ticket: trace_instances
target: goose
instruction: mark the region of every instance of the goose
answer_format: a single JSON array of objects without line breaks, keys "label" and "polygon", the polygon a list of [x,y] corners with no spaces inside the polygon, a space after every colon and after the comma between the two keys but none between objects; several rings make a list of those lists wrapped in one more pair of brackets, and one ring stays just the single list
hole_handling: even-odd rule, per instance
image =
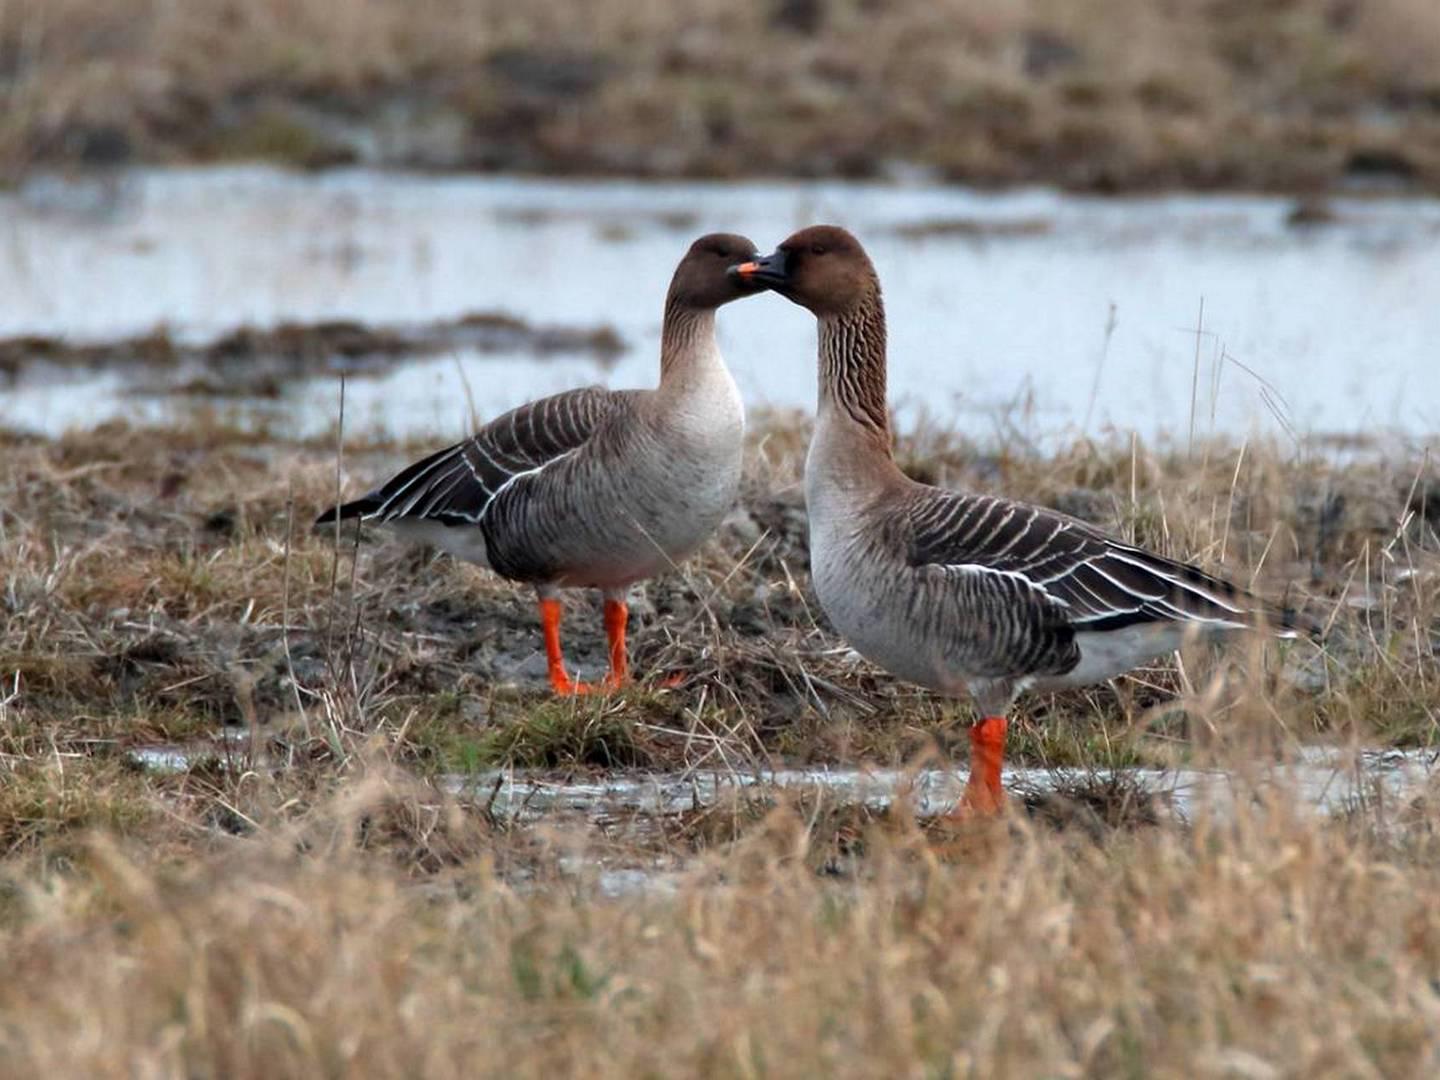
[{"label": "goose", "polygon": [[1001,775],[1008,712],[1021,692],[1058,690],[1105,681],[1176,650],[1188,637],[1262,628],[1293,638],[1301,625],[1292,614],[1198,568],[1128,544],[1065,514],[1005,498],[938,488],[907,478],[893,460],[886,394],[886,323],[878,274],[857,238],[841,227],[820,225],[803,229],[785,240],[774,253],[733,267],[736,278],[759,284],[812,311],[818,323],[818,410],[804,471],[813,585],[827,619],[858,653],[897,676],[946,696],[970,695],[979,715],[970,728],[971,768],[958,810],[962,816],[996,814],[1005,806]]},{"label": "goose", "polygon": [[[714,531],[735,500],[741,478],[744,413],[739,391],[720,353],[715,336],[716,309],[760,289],[728,272],[732,264],[756,257],[756,246],[742,235],[710,234],[695,240],[676,268],[666,296],[660,346],[660,374],[657,388],[614,390],[596,386],[571,390],[525,404],[492,420],[470,437],[414,463],[365,496],[324,511],[316,527],[349,519],[386,524],[402,539],[423,542],[535,589],[551,687],[558,695],[617,689],[628,680],[626,637],[629,586],[669,569],[697,549]],[[610,667],[598,685],[574,681],[565,670],[560,638],[563,588],[593,588],[601,591]]]}]

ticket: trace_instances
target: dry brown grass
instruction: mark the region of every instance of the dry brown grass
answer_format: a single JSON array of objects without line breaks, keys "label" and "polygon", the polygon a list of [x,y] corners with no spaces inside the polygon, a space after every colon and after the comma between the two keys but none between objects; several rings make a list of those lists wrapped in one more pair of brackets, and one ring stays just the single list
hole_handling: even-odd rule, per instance
[{"label": "dry brown grass", "polygon": [[[819,837],[804,817],[780,808],[734,843],[692,862],[666,889],[612,898],[575,861],[587,839],[560,832],[539,839],[534,872],[518,884],[495,869],[509,842],[472,828],[467,842],[410,825],[378,844],[374,822],[426,799],[373,776],[298,820],[176,864],[117,840],[91,839],[76,870],[24,881],[0,930],[8,973],[0,988],[0,1059],[8,1075],[440,1076],[641,1075],[772,1076],[1374,1076],[1426,1075],[1440,1053],[1440,917],[1433,806],[1418,807],[1404,840],[1381,840],[1360,823],[1319,824],[1272,800],[1229,823],[1108,834],[1103,844],[1027,826],[972,834],[945,855],[903,821],[871,826],[865,856],[846,876],[817,876],[805,856]],[[419,875],[407,855],[418,836],[452,844]]]},{"label": "dry brown grass", "polygon": [[[688,673],[683,693],[636,691],[619,706],[547,702],[530,596],[482,571],[393,545],[341,543],[308,533],[307,522],[335,496],[334,450],[204,423],[182,430],[107,428],[54,441],[13,438],[0,465],[3,613],[0,629],[0,680],[19,679],[27,717],[57,738],[104,736],[130,743],[192,737],[224,723],[313,736],[327,724],[388,733],[418,763],[437,770],[498,762],[615,764],[790,761],[901,763],[967,714],[853,662],[829,634],[809,588],[799,473],[807,433],[803,421],[783,415],[758,424],[745,500],[711,547],[638,598],[633,652],[637,671]],[[1206,447],[1189,454],[1081,442],[1056,455],[994,454],[947,431],[925,429],[901,440],[901,463],[926,480],[1031,499],[1087,517],[1145,545],[1207,565],[1304,610],[1330,627],[1324,647],[1284,645],[1256,657],[1198,651],[1181,671],[1165,665],[1108,689],[1032,700],[1020,714],[1019,758],[1048,764],[1175,760],[1208,728],[1191,714],[1246,709],[1261,689],[1271,725],[1296,741],[1334,737],[1407,746],[1438,741],[1434,639],[1440,591],[1430,476],[1423,455],[1375,456],[1347,464],[1277,446]],[[565,637],[573,663],[598,664],[604,655],[592,598],[575,595]],[[422,448],[354,445],[346,451],[349,471],[371,478],[416,455]]]},{"label": "dry brown grass", "polygon": [[1146,0],[944,0],[779,0],[585,3],[425,0],[400,6],[380,0],[115,0],[6,0],[0,4],[0,70],[9,102],[0,123],[0,155],[12,176],[34,162],[262,158],[314,165],[355,159],[437,166],[655,175],[878,174],[896,162],[919,162],[948,177],[975,182],[1046,181],[1093,189],[1167,186],[1313,188],[1346,175],[1380,172],[1433,187],[1440,182],[1440,10],[1426,0],[1150,3]]},{"label": "dry brown grass", "polygon": [[[1433,792],[1326,821],[1272,785],[1241,801],[1236,817],[1178,825],[1111,779],[1076,793],[1099,811],[1060,829],[1054,811],[960,832],[802,792],[744,795],[683,813],[620,820],[556,814],[525,822],[491,814],[486,785],[456,797],[435,776],[507,760],[586,774],[630,761],[743,771],[774,761],[903,763],[964,716],[841,656],[809,596],[797,480],[807,431],[793,415],[757,422],[742,509],[700,558],[645,590],[634,648],[638,668],[691,672],[679,691],[636,690],[613,701],[551,702],[535,669],[535,622],[523,592],[467,567],[381,545],[341,548],[298,527],[334,495],[334,449],[203,423],[174,431],[116,426],[55,441],[0,433],[0,1033],[0,1071],[10,1076],[593,1075],[815,1076],[1423,1075],[1440,1055],[1440,866]],[[1199,759],[1233,768],[1244,789],[1253,764],[1312,740],[1435,745],[1440,552],[1429,461],[1417,452],[1338,463],[1318,451],[1212,445],[1189,454],[1080,443],[1054,456],[998,455],[934,427],[902,439],[901,460],[927,478],[1051,502],[1269,589],[1296,582],[1295,599],[1332,623],[1325,650],[1207,652],[1104,690],[1030,702],[1021,718],[1017,756],[1086,766]],[[348,470],[369,479],[424,448],[356,442],[345,449]],[[209,752],[176,773],[138,769],[128,751],[173,741]],[[574,656],[599,660],[598,618],[578,602],[568,635]],[[646,888],[615,895],[614,869],[639,875]]]}]

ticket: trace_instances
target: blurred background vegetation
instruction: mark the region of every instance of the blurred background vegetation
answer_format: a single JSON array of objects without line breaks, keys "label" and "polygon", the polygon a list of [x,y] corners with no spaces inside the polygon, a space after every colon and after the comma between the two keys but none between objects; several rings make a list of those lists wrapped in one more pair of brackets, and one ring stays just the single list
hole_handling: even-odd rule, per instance
[{"label": "blurred background vegetation", "polygon": [[311,167],[350,163],[430,169],[672,177],[916,175],[975,184],[1049,183],[1092,192],[1168,188],[1310,191],[1338,188],[1440,189],[1440,3],[1427,0],[592,0],[411,0],[0,0],[0,177],[14,181],[31,167],[255,159]]}]

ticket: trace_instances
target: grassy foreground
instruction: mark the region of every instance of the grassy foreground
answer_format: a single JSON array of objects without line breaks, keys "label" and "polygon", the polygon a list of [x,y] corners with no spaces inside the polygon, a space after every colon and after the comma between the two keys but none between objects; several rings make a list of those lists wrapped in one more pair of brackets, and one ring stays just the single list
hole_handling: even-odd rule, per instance
[{"label": "grassy foreground", "polygon": [[[633,766],[736,769],[781,762],[893,764],[916,760],[967,717],[851,661],[826,630],[809,593],[798,477],[806,432],[794,416],[757,422],[743,503],[705,554],[637,597],[636,669],[686,672],[682,686],[572,704],[546,698],[528,596],[474,569],[386,545],[336,546],[302,527],[336,489],[335,449],[200,422],[181,429],[108,428],[55,440],[0,434],[0,953],[0,1071],[8,1075],[716,1075],[1418,1075],[1440,1055],[1440,867],[1434,799],[1359,804],[1341,821],[1316,820],[1272,787],[1230,820],[1183,826],[1118,814],[1097,831],[1058,828],[1039,817],[953,835],[912,817],[781,795],[642,823],[551,819],[523,825],[491,816],[484,797],[452,797],[441,775],[509,764],[584,774]],[[1203,760],[1244,768],[1315,741],[1414,746],[1440,743],[1435,647],[1440,586],[1433,466],[1419,452],[1333,464],[1338,455],[1256,445],[1173,451],[1079,443],[1056,456],[994,455],[945,430],[919,430],[902,439],[901,460],[917,476],[1044,501],[1278,593],[1330,624],[1325,645],[1205,651],[1106,689],[1028,702],[1017,728],[1019,759],[1084,767]],[[343,460],[354,487],[423,448],[353,442]],[[566,631],[572,661],[592,670],[602,657],[598,613],[578,598]],[[202,753],[179,773],[139,769],[128,751],[178,743]],[[657,888],[616,896],[600,868],[621,865],[662,873]]]},{"label": "grassy foreground", "polygon": [[472,0],[186,0],[5,0],[0,3],[0,169],[13,178],[36,165],[260,159],[310,166],[354,162],[439,168],[659,176],[878,176],[909,165],[968,183],[1040,182],[1101,191],[1178,187],[1312,190],[1347,181],[1440,189],[1440,9],[1430,0],[1204,0],[1164,4],[1143,0],[679,0],[669,3]]},{"label": "grassy foreground", "polygon": [[[1348,828],[1298,819],[1271,803],[1231,826],[1110,836],[1102,846],[1024,827],[978,840],[953,861],[941,861],[912,828],[875,829],[861,871],[848,878],[819,877],[806,863],[807,820],[783,809],[726,850],[699,859],[671,891],[612,900],[576,877],[540,872],[519,889],[496,877],[492,849],[508,842],[459,815],[376,780],[288,828],[262,823],[258,839],[228,841],[179,864],[105,840],[86,846],[74,872],[26,887],[2,934],[8,976],[0,986],[0,1060],[8,1075],[167,1076],[1099,1076],[1426,1076],[1439,1054],[1440,905],[1434,805],[1413,810],[1420,823],[1403,843],[1385,842],[1357,822]],[[387,807],[409,829],[402,858],[372,838]],[[426,873],[412,869],[416,839],[442,868]],[[558,833],[548,844],[579,850],[581,841]]]}]

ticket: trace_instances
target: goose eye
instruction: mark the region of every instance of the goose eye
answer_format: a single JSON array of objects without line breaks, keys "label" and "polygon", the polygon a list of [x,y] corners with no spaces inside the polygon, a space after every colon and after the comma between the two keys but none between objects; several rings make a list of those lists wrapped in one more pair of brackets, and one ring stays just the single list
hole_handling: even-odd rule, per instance
[{"label": "goose eye", "polygon": [[820,256],[827,253],[827,248],[822,244],[813,244],[810,249],[810,253],[813,255]]}]

